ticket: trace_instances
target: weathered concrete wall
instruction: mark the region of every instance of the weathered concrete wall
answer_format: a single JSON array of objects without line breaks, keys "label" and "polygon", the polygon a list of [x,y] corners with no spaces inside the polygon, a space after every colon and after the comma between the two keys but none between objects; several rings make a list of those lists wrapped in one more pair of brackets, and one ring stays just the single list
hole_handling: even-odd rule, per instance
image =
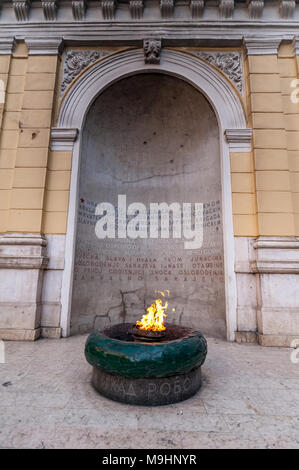
[{"label": "weathered concrete wall", "polygon": [[[157,296],[155,290],[169,290],[168,320],[192,326],[215,335],[225,335],[225,303],[224,294],[220,167],[218,124],[214,113],[206,99],[191,86],[175,78],[157,74],[146,74],[125,79],[107,89],[95,102],[89,112],[84,130],[80,182],[80,194],[71,326],[72,333],[80,332],[123,321],[136,321],[144,312],[144,307],[149,305]],[[184,249],[184,239],[128,239],[98,239],[95,234],[95,206],[101,202],[109,202],[117,206],[118,194],[127,195],[127,205],[133,202],[142,202],[148,209],[150,203],[157,202],[200,202],[204,203],[204,225],[203,246],[199,249]]]}]

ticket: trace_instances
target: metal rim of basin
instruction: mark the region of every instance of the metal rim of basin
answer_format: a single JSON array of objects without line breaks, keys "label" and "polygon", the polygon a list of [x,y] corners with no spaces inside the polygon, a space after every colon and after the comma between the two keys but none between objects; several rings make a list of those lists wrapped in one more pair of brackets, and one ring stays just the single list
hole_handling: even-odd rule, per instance
[{"label": "metal rim of basin", "polygon": [[[167,325],[168,335],[169,338],[177,338],[155,343],[141,342],[134,342],[130,337],[133,325],[124,323],[114,326],[103,331],[94,331],[88,336],[85,347],[85,356],[88,362],[95,368],[105,371],[110,374],[132,379],[153,378],[160,378],[184,374],[199,367],[204,363],[207,352],[207,343],[201,332],[192,330],[188,328],[172,325]],[[114,333],[120,331],[120,334]]]}]

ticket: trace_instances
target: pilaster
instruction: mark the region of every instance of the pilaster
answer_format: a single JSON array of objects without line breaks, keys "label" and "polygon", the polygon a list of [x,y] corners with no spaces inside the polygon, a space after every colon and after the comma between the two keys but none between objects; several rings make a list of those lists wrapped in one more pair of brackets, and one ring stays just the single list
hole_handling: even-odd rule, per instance
[{"label": "pilaster", "polygon": [[0,287],[0,338],[8,340],[35,340],[40,336],[41,328],[41,298],[43,278],[43,272],[48,263],[48,259],[46,255],[46,247],[47,243],[45,237],[39,234],[33,233],[8,233],[0,236],[0,275],[2,280]]}]

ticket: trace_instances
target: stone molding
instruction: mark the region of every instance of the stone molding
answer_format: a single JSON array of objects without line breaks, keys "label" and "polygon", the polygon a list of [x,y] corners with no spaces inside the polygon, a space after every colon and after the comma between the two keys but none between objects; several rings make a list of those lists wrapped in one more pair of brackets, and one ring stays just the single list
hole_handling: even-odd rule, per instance
[{"label": "stone molding", "polygon": [[[127,76],[128,72],[133,73],[144,70],[151,71],[153,64],[144,64],[144,54],[142,49],[131,49],[111,55],[96,63],[85,71],[75,83],[63,101],[60,109],[57,127],[67,129],[81,128],[81,122],[83,118],[82,110],[87,108],[86,102],[91,102],[105,84],[108,79],[110,84],[111,77],[120,78],[124,75]],[[177,76],[187,76],[190,83],[201,77],[201,81],[204,93],[222,109],[222,121],[223,129],[245,129],[247,133],[246,122],[242,105],[237,94],[224,77],[214,68],[204,61],[183,52],[169,49],[163,49],[163,60],[159,66],[161,72],[173,74]],[[99,76],[99,70],[101,70],[100,80],[95,78]]]},{"label": "stone molding", "polygon": [[251,152],[252,131],[251,127],[246,129],[226,129],[225,132],[226,139],[229,145],[230,152],[236,153],[243,152]]},{"label": "stone molding", "polygon": [[27,38],[26,36],[25,40],[28,50],[29,55],[58,55],[62,52],[64,44],[62,38],[50,38],[46,39],[42,38]]},{"label": "stone molding", "polygon": [[144,38],[151,37],[154,31],[154,37],[162,38],[164,47],[205,47],[214,48],[241,47],[244,43],[244,37],[247,41],[249,53],[261,54],[266,53],[273,53],[275,43],[283,40],[291,42],[298,33],[298,23],[289,22],[286,24],[266,23],[264,28],[255,26],[253,21],[249,24],[241,24],[237,22],[230,24],[220,21],[211,20],[207,21],[180,21],[175,19],[161,22],[157,20],[146,21],[143,16],[141,23],[134,22],[128,9],[128,21],[114,22],[108,27],[106,21],[95,22],[87,21],[63,21],[45,22],[42,17],[40,22],[36,22],[34,28],[30,22],[2,24],[0,15],[0,35],[7,37],[13,37],[43,40],[55,39],[60,41],[63,33],[63,38],[68,47],[74,48],[78,45],[92,47],[99,46],[115,46],[120,44],[124,47],[140,47]]},{"label": "stone molding", "polygon": [[7,233],[0,236],[0,269],[1,273],[0,306],[0,339],[23,340],[34,340],[40,335],[41,303],[41,296],[44,273],[47,267],[49,259],[46,252],[47,246],[47,241],[44,235],[33,233]]},{"label": "stone molding", "polygon": [[[237,328],[244,340],[248,341],[247,333],[252,332],[256,332],[259,344],[266,346],[279,346],[290,347],[292,339],[299,338],[299,298],[297,294],[299,286],[299,237],[267,237],[235,237],[235,267],[237,286]],[[236,334],[236,339],[241,335]],[[255,337],[250,333],[249,337]]]},{"label": "stone molding", "polygon": [[40,337],[41,335],[41,328],[31,329],[12,329],[0,328],[0,337],[1,339],[9,341],[9,340],[16,341],[34,341]]},{"label": "stone molding", "polygon": [[0,55],[11,55],[13,52],[16,46],[16,41],[14,37],[0,37]]},{"label": "stone molding", "polygon": [[293,47],[294,55],[299,55],[299,36],[295,36],[293,39],[292,43]]},{"label": "stone molding", "polygon": [[52,128],[51,131],[51,150],[54,151],[71,151],[73,148],[74,142],[76,141],[78,134],[78,129],[75,128],[71,129],[56,128]]},{"label": "stone molding", "polygon": [[[251,21],[263,17],[263,21],[270,23],[275,21],[288,22],[296,17],[295,12],[298,7],[296,0],[276,0],[275,3],[262,0],[230,0],[216,0],[207,2],[203,0],[192,0],[184,3],[180,2],[177,7],[174,0],[158,0],[150,6],[143,0],[129,0],[125,2],[121,2],[119,7],[117,0],[101,0],[97,2],[86,0],[73,0],[68,2],[56,0],[41,0],[32,2],[32,0],[12,0],[11,4],[17,24],[29,21],[32,3],[34,7],[34,22],[39,21],[70,21],[70,16],[67,10],[71,8],[74,21],[86,21],[85,10],[95,12],[86,16],[94,21],[100,20],[119,21],[116,14],[117,8],[121,9],[121,16],[127,20],[141,20],[143,9],[147,9],[149,17],[155,16],[157,20],[172,19],[175,9],[177,9],[176,17],[184,21],[195,20],[203,16],[209,20],[214,20],[218,9],[218,20],[222,22],[233,21]],[[247,4],[247,16],[243,3]],[[103,15],[97,15],[100,8]],[[10,3],[5,2],[6,10]],[[267,11],[267,15],[263,15],[263,11]],[[56,14],[59,9],[58,20]]]},{"label": "stone molding", "polygon": [[17,269],[45,269],[48,263],[48,258],[46,255],[47,240],[43,235],[26,233],[8,233],[0,236],[0,268]]},{"label": "stone molding", "polygon": [[282,40],[282,37],[264,38],[265,39],[257,38],[244,37],[244,43],[246,55],[277,55],[280,44]]},{"label": "stone molding", "polygon": [[204,60],[205,60],[213,65],[222,72],[224,73],[227,78],[231,81],[241,94],[243,94],[243,75],[242,58],[240,52],[214,51],[197,51],[193,49],[188,49],[187,51]]},{"label": "stone molding", "polygon": [[[187,49],[188,52],[210,63],[220,70],[232,82],[239,92],[243,94],[244,90],[243,81],[243,73],[241,53],[237,52],[207,51],[197,51],[193,49]],[[65,90],[84,69],[98,60],[112,53],[117,52],[117,49],[113,50],[109,49],[89,50],[71,49],[66,51],[65,55],[62,81],[60,94],[62,95]],[[143,39],[145,62],[147,64],[160,64],[161,43],[161,39]]]},{"label": "stone molding", "polygon": [[288,273],[292,274],[299,273],[299,237],[260,237],[252,244],[255,252],[255,259],[250,262],[252,272],[261,273],[279,273],[283,274]]},{"label": "stone molding", "polygon": [[[248,246],[246,249],[247,254],[246,259],[239,259],[241,254],[240,249],[237,252],[235,266],[235,273],[252,274],[258,273],[271,274],[295,274],[299,273],[299,237],[268,237],[262,236],[257,238],[248,238]],[[242,248],[245,253],[245,247]]]}]

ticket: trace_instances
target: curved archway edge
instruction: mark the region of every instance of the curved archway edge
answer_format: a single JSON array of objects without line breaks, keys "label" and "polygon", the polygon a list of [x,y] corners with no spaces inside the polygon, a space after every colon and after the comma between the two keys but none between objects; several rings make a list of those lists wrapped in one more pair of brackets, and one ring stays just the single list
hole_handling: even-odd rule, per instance
[{"label": "curved archway edge", "polygon": [[218,119],[219,124],[222,129],[241,129],[246,128],[246,121],[242,105],[236,92],[224,76],[208,63],[190,54],[171,50],[163,50],[160,65],[145,64],[143,51],[139,49],[132,50],[118,53],[96,63],[87,70],[75,83],[65,98],[60,109],[57,128],[82,128],[86,114],[91,104],[102,91],[116,81],[131,75],[141,73],[165,73],[187,81],[204,94],[213,107]]},{"label": "curved archway edge", "polygon": [[[236,280],[234,268],[234,236],[233,229],[229,146],[225,136],[227,129],[234,134],[234,145],[237,145],[234,130],[240,135],[240,142],[242,142],[242,133],[246,128],[246,120],[244,112],[239,96],[223,75],[207,63],[196,57],[186,53],[173,50],[163,50],[160,65],[145,64],[143,50],[135,49],[114,54],[94,64],[84,73],[78,79],[71,88],[62,103],[58,119],[57,130],[64,130],[65,140],[59,138],[61,149],[73,148],[73,152],[67,230],[65,248],[65,265],[63,275],[61,295],[61,324],[63,336],[68,336],[70,331],[70,322],[76,231],[76,224],[79,178],[81,133],[88,110],[97,96],[113,83],[128,76],[140,73],[162,73],[171,75],[187,82],[203,93],[213,108],[217,117],[220,131],[220,141],[223,219],[225,282],[227,339],[234,340],[236,328],[236,311],[237,303]],[[70,144],[70,135],[74,129],[79,130],[79,138]]]}]

